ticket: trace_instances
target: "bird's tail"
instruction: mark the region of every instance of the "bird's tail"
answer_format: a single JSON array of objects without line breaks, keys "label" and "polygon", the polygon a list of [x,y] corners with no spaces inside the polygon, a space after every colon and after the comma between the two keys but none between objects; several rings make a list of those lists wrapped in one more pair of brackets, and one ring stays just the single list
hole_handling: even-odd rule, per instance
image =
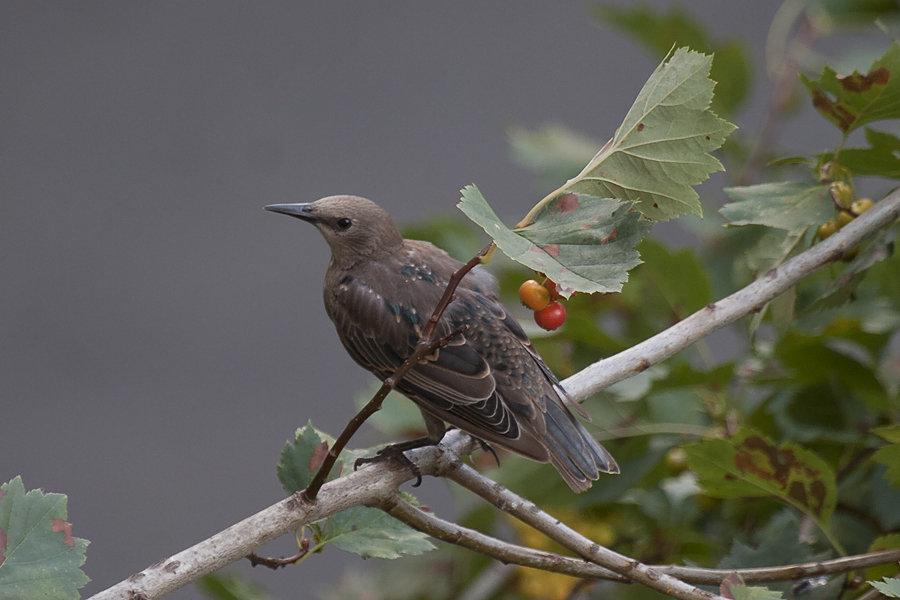
[{"label": "bird's tail", "polygon": [[590,488],[593,481],[599,479],[599,473],[618,474],[619,468],[613,456],[597,442],[564,406],[561,402],[547,402],[545,414],[546,432],[544,439],[549,455],[550,461],[573,491],[582,492]]}]

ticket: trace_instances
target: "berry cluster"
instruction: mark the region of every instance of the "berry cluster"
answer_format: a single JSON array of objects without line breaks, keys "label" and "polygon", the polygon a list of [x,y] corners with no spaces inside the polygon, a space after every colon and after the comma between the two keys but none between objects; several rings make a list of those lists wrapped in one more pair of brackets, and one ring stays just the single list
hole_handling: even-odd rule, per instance
[{"label": "berry cluster", "polygon": [[[853,192],[849,185],[839,180],[831,184],[829,191],[837,212],[836,216],[819,226],[817,230],[817,236],[823,240],[830,236],[874,205],[870,198],[861,198],[855,201]],[[856,252],[855,248],[843,256],[844,260],[852,259]]]},{"label": "berry cluster", "polygon": [[549,331],[554,330],[562,326],[566,319],[566,310],[561,301],[562,297],[553,281],[545,278],[544,283],[531,279],[524,282],[519,289],[519,297],[523,304],[534,311],[534,320],[542,328]]}]

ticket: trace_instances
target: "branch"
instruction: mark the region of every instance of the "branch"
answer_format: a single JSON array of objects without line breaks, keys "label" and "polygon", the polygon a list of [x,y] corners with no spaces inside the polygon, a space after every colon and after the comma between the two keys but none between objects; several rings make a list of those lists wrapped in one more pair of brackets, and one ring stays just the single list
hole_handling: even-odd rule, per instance
[{"label": "branch", "polygon": [[[479,532],[442,519],[415,506],[396,496],[383,502],[380,507],[397,519],[437,539],[485,554],[499,561],[577,577],[627,582],[632,581],[624,576],[585,560],[534,549],[502,541]],[[840,573],[897,562],[900,558],[900,548],[822,561],[769,567],[738,569],[715,569],[669,565],[655,565],[647,567],[677,578],[688,583],[718,586],[729,574],[738,573],[747,584],[794,580],[802,578]]]},{"label": "branch", "polygon": [[721,600],[722,597],[700,589],[628,557],[615,552],[592,541],[542,510],[535,504],[521,497],[481,474],[448,453],[441,457],[439,474],[452,480],[480,496],[502,510],[540,531],[556,542],[595,564],[619,574],[630,580],[680,600]]},{"label": "branch", "polygon": [[[322,519],[354,506],[377,504],[395,495],[399,486],[414,477],[407,468],[399,468],[391,460],[372,464],[323,485],[315,503],[305,502],[299,492],[241,521],[203,541],[155,564],[119,583],[92,596],[90,600],[133,600],[143,598],[159,598],[248,555],[261,546],[302,526]],[[430,446],[408,451],[407,455],[419,468],[422,474],[436,474],[439,458],[444,451],[464,455],[479,447],[468,436],[452,429],[445,437],[440,446]]]},{"label": "branch", "polygon": [[576,401],[582,401],[591,395],[617,382],[639,373],[681,351],[697,341],[751,313],[759,311],[769,302],[827,264],[834,262],[878,230],[891,224],[900,218],[900,190],[895,190],[832,236],[779,265],[737,292],[707,306],[662,332],[615,355],[592,364],[562,382],[570,398]]}]

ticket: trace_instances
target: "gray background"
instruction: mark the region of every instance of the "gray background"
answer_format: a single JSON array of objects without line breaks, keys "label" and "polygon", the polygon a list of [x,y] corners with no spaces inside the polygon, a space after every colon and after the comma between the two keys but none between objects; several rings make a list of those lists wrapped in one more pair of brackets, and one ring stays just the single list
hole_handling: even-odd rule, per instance
[{"label": "gray background", "polygon": [[[474,181],[507,220],[515,220],[535,198],[533,179],[509,160],[505,128],[558,121],[603,140],[610,136],[657,62],[622,36],[589,20],[586,3],[464,1],[446,3],[24,2],[0,3],[0,403],[0,480],[23,474],[26,486],[67,493],[75,535],[90,539],[86,596],[282,498],[274,467],[282,444],[307,418],[335,434],[353,413],[351,398],[371,381],[342,352],[321,306],[320,282],[327,258],[326,245],[310,227],[260,210],[266,203],[308,201],[334,193],[360,193],[381,202],[401,222],[453,211],[460,187]],[[777,2],[705,0],[690,7],[720,34],[745,36],[758,59]],[[361,564],[332,549],[298,569],[253,573],[281,597],[310,597],[344,565]],[[756,124],[769,87],[759,69],[753,105],[737,122]],[[272,554],[291,551],[287,542],[267,548]],[[190,587],[172,598],[197,597]]]}]

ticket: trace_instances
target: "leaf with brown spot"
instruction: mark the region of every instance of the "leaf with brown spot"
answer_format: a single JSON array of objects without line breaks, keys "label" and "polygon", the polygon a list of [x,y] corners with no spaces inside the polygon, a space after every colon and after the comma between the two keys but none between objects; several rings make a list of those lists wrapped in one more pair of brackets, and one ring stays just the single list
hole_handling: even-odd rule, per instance
[{"label": "leaf with brown spot", "polygon": [[0,555],[0,598],[52,598],[77,600],[78,590],[90,581],[80,568],[85,561],[85,552],[89,542],[72,536],[72,525],[67,520],[67,499],[65,495],[34,490],[26,491],[20,476],[0,486]]},{"label": "leaf with brown spot", "polygon": [[61,532],[64,533],[63,543],[71,547],[75,546],[75,540],[72,536],[72,524],[62,519],[56,518],[52,520],[52,531],[57,533]]},{"label": "leaf with brown spot", "polygon": [[649,231],[651,224],[633,209],[630,202],[581,194],[568,193],[547,202],[534,213],[527,226],[510,229],[503,224],[474,185],[463,188],[459,208],[492,237],[499,249],[512,259],[544,274],[557,284],[561,294],[568,298],[574,291],[587,292],[617,292],[628,278],[628,271],[641,262],[635,247]]},{"label": "leaf with brown spot", "polygon": [[808,90],[813,104],[820,113],[844,132],[848,133],[868,123],[881,120],[900,118],[900,43],[895,42],[884,55],[875,61],[867,72],[863,73],[856,71],[847,75],[839,75],[827,65],[817,81],[801,74],[801,80]]},{"label": "leaf with brown spot", "polygon": [[679,47],[659,65],[644,85],[614,136],[590,161],[579,174],[564,184],[556,193],[573,192],[634,202],[636,209],[652,220],[666,220],[686,214],[702,215],[699,197],[693,187],[708,179],[710,173],[723,170],[721,163],[709,153],[720,148],[736,126],[718,117],[710,108],[715,82],[708,78],[713,57]]},{"label": "leaf with brown spot", "polygon": [[[306,488],[327,453],[328,448],[333,439],[318,430],[309,422],[306,426],[297,429],[293,440],[286,442],[282,450],[277,468],[278,477],[286,493],[291,494]],[[337,463],[329,475],[328,481],[337,477],[340,472],[341,463]]]},{"label": "leaf with brown spot", "polygon": [[834,510],[836,501],[836,484],[834,472],[826,462],[812,452],[792,443],[777,445],[761,434],[749,429],[742,429],[730,440],[707,440],[686,447],[689,463],[698,476],[700,485],[711,496],[723,498],[754,497],[773,497],[793,506],[811,517],[822,527],[826,526]]}]

